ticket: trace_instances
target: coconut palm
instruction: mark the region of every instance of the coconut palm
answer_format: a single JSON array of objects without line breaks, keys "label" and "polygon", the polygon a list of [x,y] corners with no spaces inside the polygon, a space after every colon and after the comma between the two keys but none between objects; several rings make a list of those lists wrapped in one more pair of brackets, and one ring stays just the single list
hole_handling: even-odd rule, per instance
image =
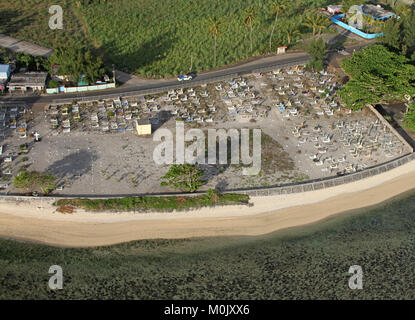
[{"label": "coconut palm", "polygon": [[252,35],[253,31],[253,27],[255,20],[255,12],[253,8],[254,7],[250,7],[245,10],[244,24],[248,27],[250,28],[250,44],[251,54],[253,50],[253,40]]},{"label": "coconut palm", "polygon": [[272,0],[271,3],[271,15],[275,15],[275,19],[271,32],[270,37],[269,46],[270,52],[272,49],[272,40],[273,34],[275,30],[278,18],[281,13],[286,10],[287,6],[287,0]]},{"label": "coconut palm", "polygon": [[289,45],[294,41],[299,40],[297,39],[301,36],[301,32],[298,29],[297,25],[295,23],[291,22],[290,22],[285,25],[285,29],[284,34],[288,45]]},{"label": "coconut palm", "polygon": [[372,28],[374,25],[376,20],[372,17],[368,15],[362,15],[364,25],[366,30],[369,30],[367,31],[372,32]]},{"label": "coconut palm", "polygon": [[221,36],[220,29],[219,31],[220,27],[223,24],[216,16],[210,19],[210,24],[208,28],[210,34],[212,34],[214,38],[214,66],[216,66],[217,52],[217,37],[219,37]]},{"label": "coconut palm", "polygon": [[323,30],[328,27],[328,22],[327,18],[321,15],[314,13],[310,13],[312,14],[307,14],[302,24],[307,27],[313,30],[313,36],[317,35],[316,34],[320,35]]}]

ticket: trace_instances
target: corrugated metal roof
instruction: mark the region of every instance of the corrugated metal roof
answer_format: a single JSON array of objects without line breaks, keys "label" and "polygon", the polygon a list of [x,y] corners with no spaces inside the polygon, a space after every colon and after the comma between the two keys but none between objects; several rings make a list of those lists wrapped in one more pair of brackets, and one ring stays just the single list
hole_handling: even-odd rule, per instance
[{"label": "corrugated metal roof", "polygon": [[0,64],[0,71],[1,73],[5,73],[10,71],[10,65],[8,64]]}]

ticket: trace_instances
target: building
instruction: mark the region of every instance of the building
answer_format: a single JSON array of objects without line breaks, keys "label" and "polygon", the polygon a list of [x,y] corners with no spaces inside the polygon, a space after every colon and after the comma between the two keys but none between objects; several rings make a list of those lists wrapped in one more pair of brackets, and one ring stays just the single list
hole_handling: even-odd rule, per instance
[{"label": "building", "polygon": [[47,72],[26,72],[24,73],[19,73],[12,75],[8,85],[9,91],[12,92],[18,90],[25,92],[29,90],[34,91],[42,91],[46,88]]},{"label": "building", "polygon": [[8,80],[11,73],[11,66],[8,64],[0,64],[0,82],[6,82]]},{"label": "building", "polygon": [[137,133],[139,136],[146,135],[151,135],[152,133],[152,126],[150,121],[148,120],[150,119],[140,119],[135,121],[136,129]]},{"label": "building", "polygon": [[379,5],[368,4],[364,4],[361,6],[362,12],[363,14],[371,16],[375,19],[379,20],[384,21],[396,15],[392,12],[386,10]]},{"label": "building", "polygon": [[277,53],[278,54],[285,54],[286,52],[287,47],[285,46],[280,46],[279,48],[278,46]]},{"label": "building", "polygon": [[327,7],[327,11],[331,14],[334,15],[338,14],[342,12],[342,5],[330,5]]}]

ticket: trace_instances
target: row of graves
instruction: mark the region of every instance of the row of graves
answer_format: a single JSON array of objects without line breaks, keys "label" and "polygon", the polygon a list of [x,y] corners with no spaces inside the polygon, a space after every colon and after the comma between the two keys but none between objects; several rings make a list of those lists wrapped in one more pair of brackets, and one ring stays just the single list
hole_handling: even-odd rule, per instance
[{"label": "row of graves", "polygon": [[[26,159],[25,155],[27,155],[29,151],[29,146],[26,140],[30,135],[28,132],[28,124],[30,120],[28,117],[28,107],[24,105],[20,105],[6,106],[0,106],[0,175],[0,190],[4,190],[7,189],[11,181],[14,172],[17,172],[16,164],[24,163]],[[19,161],[18,157],[21,156]]]},{"label": "row of graves", "polygon": [[88,132],[127,132],[135,130],[135,121],[143,117],[150,118],[157,112],[157,108],[153,107],[149,108],[143,103],[135,99],[134,101],[119,99],[110,99],[73,104],[59,105],[51,105],[47,111],[49,123],[51,127],[57,134],[62,133],[66,134],[77,131]]},{"label": "row of graves", "polygon": [[[335,93],[339,87],[334,75],[329,74],[325,71],[320,73],[314,72],[309,72],[300,67],[271,71],[265,74],[259,74],[255,75],[260,82],[261,91],[265,93],[271,100],[271,106],[280,112],[284,118],[296,117],[301,114],[303,116],[333,116],[336,111],[340,111],[341,105]],[[350,110],[343,109],[349,114]]]},{"label": "row of graves", "polygon": [[265,104],[265,99],[257,89],[254,82],[251,78],[241,78],[243,77],[229,80],[215,85],[215,89],[219,94],[221,100],[228,113],[228,120],[230,121],[249,122],[259,121],[268,117],[271,107]]},{"label": "row of graves", "polygon": [[193,123],[201,125],[204,124],[211,124],[218,121],[222,118],[217,106],[217,99],[206,84],[201,86],[202,87],[194,88],[180,89],[168,91],[166,95],[160,96],[155,102],[163,111],[167,111],[170,115],[178,121],[184,121],[189,123]]},{"label": "row of graves", "polygon": [[26,121],[25,116],[28,110],[27,106],[6,106],[2,105],[4,106],[0,106],[0,137],[4,138],[15,133],[17,134],[19,138],[27,138],[27,119]]},{"label": "row of graves", "polygon": [[321,168],[322,172],[341,174],[349,173],[376,165],[401,156],[406,153],[405,147],[401,141],[392,133],[388,127],[383,124],[377,119],[370,117],[362,117],[358,120],[340,120],[332,122],[329,126],[327,122],[315,120],[305,121],[294,126],[291,133],[298,141],[299,148],[315,166]]},{"label": "row of graves", "polygon": [[[222,121],[234,121],[237,115],[249,113],[255,118],[266,117],[271,107],[262,107],[263,98],[259,97],[257,92],[253,90],[253,86],[248,86],[245,79],[240,78],[219,83],[214,86],[203,85],[197,88],[171,90],[166,93],[152,96],[144,96],[102,100],[83,103],[59,105],[50,105],[47,111],[50,126],[57,133],[68,133],[78,130],[84,131],[123,132],[135,130],[136,120],[147,119],[155,128],[171,118],[190,123],[204,124],[208,125]],[[224,102],[225,108],[220,102]]]}]

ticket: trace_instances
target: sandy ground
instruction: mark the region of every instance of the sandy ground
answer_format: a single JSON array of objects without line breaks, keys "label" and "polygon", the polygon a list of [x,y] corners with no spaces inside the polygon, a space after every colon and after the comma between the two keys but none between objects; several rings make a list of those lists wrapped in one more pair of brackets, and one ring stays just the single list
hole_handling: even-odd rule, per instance
[{"label": "sandy ground", "polygon": [[374,205],[414,188],[415,170],[415,160],[400,167],[380,175],[345,185],[306,193],[266,197],[257,197],[252,199],[254,206],[250,207],[237,206],[197,210],[189,212],[136,214],[130,213],[115,214],[111,213],[88,213],[79,211],[73,214],[67,215],[56,213],[50,205],[44,205],[40,207],[0,203],[0,237],[27,240],[58,246],[75,247],[101,246],[142,239],[169,238],[182,238],[216,236],[253,236],[265,234],[278,230],[312,223],[338,213]]}]

